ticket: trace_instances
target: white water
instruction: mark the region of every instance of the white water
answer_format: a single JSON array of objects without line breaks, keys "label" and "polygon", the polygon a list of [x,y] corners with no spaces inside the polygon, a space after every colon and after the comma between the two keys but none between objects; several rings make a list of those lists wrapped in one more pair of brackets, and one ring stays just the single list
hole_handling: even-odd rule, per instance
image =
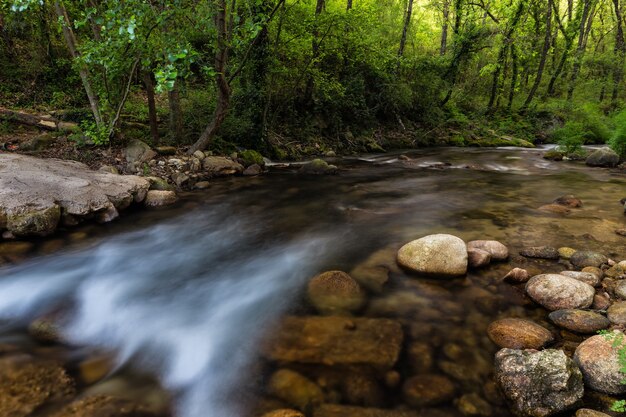
[{"label": "white water", "polygon": [[316,271],[316,260],[321,258],[327,242],[323,238],[309,235],[296,242],[267,241],[261,217],[246,222],[236,221],[227,208],[218,210],[179,217],[161,225],[111,238],[89,249],[43,259],[19,268],[3,271],[5,276],[0,281],[0,320],[25,323],[37,316],[61,307],[69,311],[62,322],[63,332],[72,343],[109,348],[117,352],[120,366],[131,359],[133,364],[158,376],[164,386],[176,394],[176,415],[183,417],[234,417],[242,414],[234,391],[258,351],[257,342],[264,328],[294,300],[304,281]]}]

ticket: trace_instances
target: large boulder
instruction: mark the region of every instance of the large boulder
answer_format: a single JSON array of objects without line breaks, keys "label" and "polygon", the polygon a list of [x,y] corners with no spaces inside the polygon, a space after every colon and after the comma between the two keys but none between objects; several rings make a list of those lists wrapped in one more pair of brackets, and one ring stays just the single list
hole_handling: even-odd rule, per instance
[{"label": "large boulder", "polygon": [[208,156],[202,162],[203,168],[206,172],[212,176],[221,176],[237,174],[242,173],[244,169],[242,165],[230,159],[224,157]]},{"label": "large boulder", "polygon": [[554,340],[552,333],[547,329],[529,320],[514,318],[505,318],[493,322],[488,326],[487,333],[490,339],[501,348],[524,349],[539,349],[543,347]]},{"label": "large boulder", "polygon": [[423,237],[406,244],[398,251],[397,259],[399,264],[403,267],[411,271],[422,274],[431,276],[450,277],[461,276],[467,273],[468,260],[467,247],[463,240],[455,236],[446,234],[436,234]]},{"label": "large boulder", "polygon": [[264,356],[271,360],[282,362],[331,365],[369,365],[385,369],[391,368],[397,361],[402,346],[403,336],[402,327],[397,321],[385,319],[349,318],[336,316],[322,317],[295,317],[291,316],[284,319],[276,332],[271,334],[263,345],[262,349]]},{"label": "large boulder", "polygon": [[117,212],[128,207],[131,203],[143,201],[150,185],[146,179],[135,176],[124,176],[101,171],[93,171],[80,162],[51,159],[42,159],[16,154],[0,154],[0,230],[6,229],[15,236],[46,235],[54,232],[60,221],[66,219],[68,224],[79,218],[92,217],[100,221],[109,221],[117,217]]},{"label": "large boulder", "polygon": [[600,167],[613,167],[618,164],[620,159],[618,154],[612,150],[608,148],[600,148],[591,153],[587,158],[585,162],[587,166]]},{"label": "large boulder", "polygon": [[357,282],[345,272],[339,271],[328,271],[318,275],[309,281],[307,289],[307,294],[309,299],[312,304],[321,314],[328,315],[347,315],[360,309],[364,304],[366,300],[365,293]]},{"label": "large boulder", "polygon": [[475,240],[467,243],[467,249],[479,249],[483,250],[487,252],[491,255],[491,260],[505,260],[508,258],[509,254],[508,248],[503,244],[497,241],[493,240]]},{"label": "large boulder", "polygon": [[508,349],[502,349],[495,356],[495,375],[496,379],[515,414],[520,416],[537,417],[544,417],[556,414],[574,407],[582,399],[584,390],[582,374],[576,365],[563,351],[550,349],[539,351],[528,351]]},{"label": "large boulder", "polygon": [[604,393],[617,395],[626,393],[626,384],[622,384],[625,376],[621,370],[622,366],[619,359],[619,354],[620,350],[626,349],[626,343],[624,334],[619,331],[615,331],[606,335],[596,335],[582,342],[577,348],[574,355],[574,359],[582,371],[587,386],[592,389]]},{"label": "large boulder", "polygon": [[542,274],[533,277],[526,283],[526,291],[533,300],[548,310],[572,309],[587,308],[591,306],[595,293],[595,289],[590,285],[572,278],[557,274]]}]

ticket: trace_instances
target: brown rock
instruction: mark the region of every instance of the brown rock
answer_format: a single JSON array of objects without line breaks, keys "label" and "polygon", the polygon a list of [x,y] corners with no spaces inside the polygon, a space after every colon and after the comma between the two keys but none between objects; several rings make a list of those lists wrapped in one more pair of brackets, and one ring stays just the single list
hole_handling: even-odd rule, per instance
[{"label": "brown rock", "polygon": [[587,386],[592,389],[604,393],[617,395],[626,393],[626,385],[622,383],[624,375],[621,371],[621,365],[619,359],[618,351],[626,346],[623,332],[615,331],[607,335],[596,335],[582,342],[575,351],[574,359],[580,368],[583,374]]},{"label": "brown rock", "polygon": [[574,253],[570,259],[571,263],[578,268],[582,268],[591,266],[594,267],[599,267],[604,264],[608,263],[608,258],[600,253],[589,251],[578,251]]},{"label": "brown rock", "polygon": [[397,250],[390,248],[386,248],[373,253],[363,262],[357,265],[354,269],[350,271],[350,275],[363,287],[375,293],[381,293],[389,278],[389,274],[393,272],[401,272],[396,262],[396,256]]},{"label": "brown rock", "polygon": [[386,319],[349,318],[333,316],[328,317],[287,317],[283,320],[279,330],[263,346],[264,355],[271,360],[285,362],[334,365],[366,364],[385,369],[391,368],[397,361],[403,339],[402,327],[397,321]]},{"label": "brown rock", "polygon": [[557,249],[553,247],[547,246],[539,246],[537,247],[527,247],[523,249],[519,252],[522,256],[531,258],[550,259],[556,260],[559,259],[559,254]]},{"label": "brown rock", "polygon": [[468,249],[479,249],[483,250],[487,252],[491,255],[491,259],[501,261],[508,259],[509,253],[508,248],[503,244],[497,241],[491,240],[475,240],[467,243]]},{"label": "brown rock", "polygon": [[626,301],[619,301],[610,306],[607,311],[607,316],[609,320],[612,324],[621,325],[626,325]]},{"label": "brown rock", "polygon": [[424,374],[432,371],[434,364],[434,353],[432,347],[426,342],[415,341],[410,344],[407,350],[407,358],[410,370],[412,374]]},{"label": "brown rock", "polygon": [[398,251],[397,258],[399,264],[403,267],[416,273],[438,277],[454,277],[464,275],[467,271],[467,266],[468,260],[466,244],[458,237],[446,234],[436,234],[427,236],[413,241],[406,244]]},{"label": "brown rock", "polygon": [[252,164],[254,165],[251,165],[243,171],[243,175],[246,176],[257,176],[261,174],[262,172],[262,168],[261,166],[257,164]]},{"label": "brown rock", "polygon": [[550,320],[558,326],[571,331],[579,333],[588,334],[594,333],[607,328],[610,324],[609,320],[601,314],[589,311],[570,309],[552,311],[549,315]]},{"label": "brown rock", "polygon": [[331,404],[323,404],[313,412],[313,417],[429,417],[420,411],[398,410],[391,410],[372,408],[368,408]]},{"label": "brown rock", "polygon": [[514,268],[506,274],[503,278],[503,280],[514,283],[524,283],[528,281],[530,277],[528,271],[524,269],[518,268]]},{"label": "brown rock", "polygon": [[422,375],[414,376],[406,380],[403,386],[403,396],[404,400],[409,406],[417,408],[439,405],[451,401],[454,397],[456,389],[453,383],[445,376],[431,374],[433,375]]},{"label": "brown rock", "polygon": [[268,385],[268,389],[269,393],[302,411],[307,410],[311,407],[322,403],[324,399],[323,393],[320,387],[312,381],[298,373],[287,369],[282,369],[275,372],[270,378]]},{"label": "brown rock", "polygon": [[354,405],[369,407],[379,407],[385,405],[385,393],[376,379],[371,374],[362,372],[350,372],[342,381],[341,388],[342,398],[343,402]]},{"label": "brown rock", "polygon": [[73,402],[58,412],[52,415],[52,417],[157,417],[157,414],[149,409],[149,408],[126,399],[117,398],[106,396],[93,396]]},{"label": "brown rock", "polygon": [[589,409],[578,409],[576,413],[575,417],[610,417],[609,415],[601,412]]},{"label": "brown rock", "polygon": [[564,206],[556,204],[550,204],[539,207],[539,210],[542,211],[557,214],[566,215],[571,213],[570,209]]},{"label": "brown rock", "polygon": [[568,271],[563,271],[559,274],[565,276],[570,277],[595,287],[600,285],[600,278],[596,274],[588,272]]},{"label": "brown rock", "polygon": [[601,269],[597,267],[589,266],[590,267],[585,267],[580,271],[582,272],[591,273],[595,275],[600,279],[601,279],[604,277],[604,273]]},{"label": "brown rock", "polygon": [[208,173],[213,176],[222,176],[235,174],[242,173],[244,169],[242,165],[227,158],[223,157],[207,156],[203,161],[203,166],[204,170]]},{"label": "brown rock", "polygon": [[487,332],[490,339],[501,348],[524,349],[539,349],[543,347],[554,340],[552,333],[543,327],[531,321],[522,319],[512,318],[507,318],[494,321],[489,325]]},{"label": "brown rock", "polygon": [[583,206],[582,201],[574,196],[575,195],[565,195],[555,199],[553,203],[556,204],[571,208],[579,208]]},{"label": "brown rock", "polygon": [[557,274],[541,274],[531,278],[526,285],[526,290],[529,296],[536,302],[549,310],[573,309],[588,308],[592,304],[595,293],[595,289],[591,286],[575,279]]},{"label": "brown rock", "polygon": [[609,308],[611,304],[609,295],[605,292],[600,292],[602,293],[596,293],[592,306],[592,309],[597,310],[605,310]]},{"label": "brown rock", "polygon": [[296,410],[286,409],[278,409],[280,410],[276,410],[263,414],[262,417],[306,417],[302,413]]},{"label": "brown rock", "polygon": [[468,263],[471,268],[480,268],[489,265],[490,261],[491,261],[491,257],[490,253],[481,249],[473,248],[468,248],[467,253],[468,251]]},{"label": "brown rock", "polygon": [[328,315],[347,315],[360,309],[364,304],[366,300],[364,292],[356,281],[346,273],[341,271],[328,271],[316,276],[310,280],[307,289],[307,295],[312,304],[321,314]]},{"label": "brown rock", "polygon": [[171,205],[177,202],[178,198],[175,192],[173,191],[150,190],[147,194],[144,203],[147,207],[159,207]]}]

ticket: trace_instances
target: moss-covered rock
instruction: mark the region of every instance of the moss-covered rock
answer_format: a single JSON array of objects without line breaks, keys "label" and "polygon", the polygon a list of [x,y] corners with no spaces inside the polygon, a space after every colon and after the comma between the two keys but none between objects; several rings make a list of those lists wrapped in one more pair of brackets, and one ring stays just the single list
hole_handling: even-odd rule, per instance
[{"label": "moss-covered rock", "polygon": [[240,158],[243,162],[245,167],[248,167],[252,165],[256,164],[262,167],[265,163],[262,155],[258,152],[254,150],[245,150],[241,153]]}]

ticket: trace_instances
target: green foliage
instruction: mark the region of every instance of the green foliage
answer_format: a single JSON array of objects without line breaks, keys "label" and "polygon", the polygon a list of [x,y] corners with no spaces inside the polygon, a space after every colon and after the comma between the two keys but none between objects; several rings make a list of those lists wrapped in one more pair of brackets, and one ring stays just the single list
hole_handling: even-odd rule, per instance
[{"label": "green foliage", "polygon": [[609,141],[609,145],[612,150],[622,157],[626,157],[626,111],[622,111],[615,116],[613,120],[615,127],[614,132]]},{"label": "green foliage", "polygon": [[255,164],[262,166],[264,165],[264,161],[262,155],[258,152],[254,150],[249,150],[249,149],[242,152],[241,151],[240,157],[243,161],[245,166],[249,166]]},{"label": "green foliage", "polygon": [[554,132],[554,137],[558,145],[558,150],[567,154],[574,154],[578,153],[582,150],[582,146],[585,142],[585,136],[588,132],[585,128],[584,124],[580,122],[568,121],[563,127]]},{"label": "green foliage", "polygon": [[104,126],[97,126],[96,123],[90,120],[86,120],[81,123],[81,127],[83,134],[87,139],[90,143],[97,146],[108,145],[110,140],[108,127]]}]

